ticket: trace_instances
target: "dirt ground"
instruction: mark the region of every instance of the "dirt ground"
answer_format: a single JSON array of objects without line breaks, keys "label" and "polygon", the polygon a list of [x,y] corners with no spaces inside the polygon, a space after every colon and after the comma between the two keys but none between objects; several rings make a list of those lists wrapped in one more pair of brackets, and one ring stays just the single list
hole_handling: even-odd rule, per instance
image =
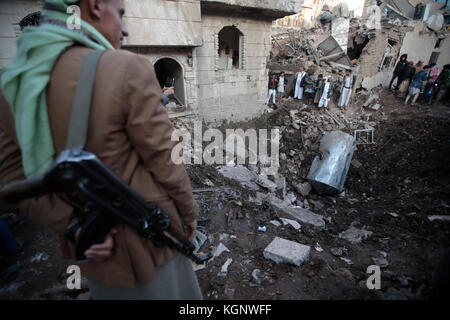
[{"label": "dirt ground", "polygon": [[[450,221],[430,221],[429,216],[449,215],[450,151],[449,106],[405,106],[390,92],[382,90],[382,107],[379,111],[365,110],[361,106],[366,97],[357,95],[351,107],[344,112],[330,106],[330,113],[343,122],[347,119],[370,121],[375,125],[375,144],[359,145],[353,156],[362,166],[351,165],[345,185],[345,194],[334,196],[321,196],[313,191],[307,196],[300,195],[292,185],[304,181],[317,150],[321,132],[326,131],[322,125],[315,131],[313,121],[306,126],[312,145],[306,145],[299,130],[290,133],[289,110],[300,110],[320,120],[317,109],[311,106],[304,108],[301,102],[286,99],[272,112],[250,122],[224,125],[220,128],[263,128],[286,127],[281,138],[280,153],[287,154],[286,160],[280,159],[280,171],[286,178],[287,191],[293,193],[299,201],[325,218],[326,228],[319,229],[302,223],[300,232],[289,225],[276,226],[269,222],[277,219],[277,214],[267,202],[260,205],[248,199],[256,194],[236,182],[225,178],[212,166],[187,166],[200,210],[199,230],[208,237],[199,251],[211,252],[221,243],[229,249],[196,272],[205,299],[282,300],[311,299],[430,299],[433,287],[433,275],[450,244]],[[61,260],[56,235],[25,219],[12,230],[23,247],[17,257],[21,268],[14,279],[1,286],[0,295],[1,299],[86,299],[90,296],[85,285],[81,291],[69,292],[64,288],[67,268],[72,262]],[[308,261],[300,267],[287,264],[277,264],[263,257],[263,250],[276,236],[310,246],[312,250]],[[371,235],[359,243],[352,243],[338,236],[351,226],[371,231]],[[381,265],[381,290],[369,290],[366,285],[368,265]],[[222,267],[231,257],[227,272],[221,272]],[[351,124],[342,130],[351,133]],[[260,226],[266,226],[266,232],[258,231]],[[242,207],[235,205],[236,200],[242,202]],[[290,150],[295,150],[295,156],[289,156]]]}]

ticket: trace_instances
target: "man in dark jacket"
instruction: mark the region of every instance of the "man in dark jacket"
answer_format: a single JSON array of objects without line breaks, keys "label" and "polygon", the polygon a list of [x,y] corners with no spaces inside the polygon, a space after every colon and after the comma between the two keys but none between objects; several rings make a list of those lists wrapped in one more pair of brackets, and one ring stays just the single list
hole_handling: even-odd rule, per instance
[{"label": "man in dark jacket", "polygon": [[389,84],[389,89],[391,89],[393,83],[396,78],[397,78],[397,84],[395,87],[396,92],[398,90],[401,83],[400,78],[400,74],[403,72],[407,65],[407,54],[403,54],[397,64],[394,70],[392,79],[391,80]]}]

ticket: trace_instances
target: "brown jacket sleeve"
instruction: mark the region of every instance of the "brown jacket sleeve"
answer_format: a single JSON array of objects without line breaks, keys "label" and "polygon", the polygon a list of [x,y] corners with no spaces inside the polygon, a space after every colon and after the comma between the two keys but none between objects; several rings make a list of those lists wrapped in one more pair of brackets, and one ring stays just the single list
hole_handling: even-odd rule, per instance
[{"label": "brown jacket sleeve", "polygon": [[[12,181],[25,179],[22,164],[21,152],[15,129],[14,118],[8,103],[0,92],[0,151],[0,187]],[[51,195],[23,201],[17,204],[18,209],[23,213],[28,214],[35,222],[48,227],[60,233],[64,231],[69,222],[72,209],[55,195]]]},{"label": "brown jacket sleeve", "polygon": [[167,111],[163,106],[163,95],[152,66],[145,57],[137,57],[129,62],[125,78],[124,107],[127,117],[126,130],[133,146],[141,157],[145,167],[163,187],[175,204],[185,223],[189,223],[195,220],[198,215],[197,205],[193,196],[190,180],[185,168],[184,164],[176,165],[171,158],[172,150],[179,141],[171,141],[173,126],[168,117]]}]

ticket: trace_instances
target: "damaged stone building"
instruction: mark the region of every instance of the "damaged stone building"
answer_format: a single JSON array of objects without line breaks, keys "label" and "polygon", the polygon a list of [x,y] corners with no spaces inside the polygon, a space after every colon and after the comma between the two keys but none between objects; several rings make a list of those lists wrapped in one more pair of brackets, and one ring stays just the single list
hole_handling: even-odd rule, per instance
[{"label": "damaged stone building", "polygon": [[[268,72],[266,66],[271,47],[271,31],[272,21],[301,10],[302,1],[286,0],[257,1],[253,0],[127,0],[125,20],[129,31],[129,37],[125,40],[124,49],[146,56],[153,65],[161,86],[173,82],[175,89],[174,102],[170,111],[180,114],[195,114],[207,122],[235,121],[249,119],[261,114],[265,108],[264,104],[267,92]],[[14,57],[16,37],[20,34],[20,24],[23,19],[39,11],[42,6],[42,1],[8,1],[0,2],[1,27],[0,32],[0,55],[1,69]]]},{"label": "damaged stone building", "polygon": [[417,63],[420,59],[426,64],[435,62],[440,69],[446,64],[450,63],[450,31],[448,27],[449,8],[445,3],[433,1],[414,1],[404,0],[378,1],[366,0],[361,11],[362,17],[355,17],[355,13],[341,9],[347,7],[346,2],[342,2],[337,5],[339,10],[325,4],[317,16],[316,20],[311,28],[280,28],[279,20],[273,26],[273,44],[272,57],[284,53],[291,58],[283,65],[290,64],[296,60],[308,67],[314,67],[316,76],[320,73],[332,73],[343,74],[343,69],[351,68],[357,76],[356,89],[370,90],[378,86],[388,86],[394,68],[400,56],[404,53],[408,54],[408,60]]}]

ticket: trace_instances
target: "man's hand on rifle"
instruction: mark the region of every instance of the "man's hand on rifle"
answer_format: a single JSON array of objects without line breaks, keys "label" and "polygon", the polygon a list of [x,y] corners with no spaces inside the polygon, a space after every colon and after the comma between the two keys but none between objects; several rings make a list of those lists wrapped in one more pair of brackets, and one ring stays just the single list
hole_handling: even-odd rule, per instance
[{"label": "man's hand on rifle", "polygon": [[197,225],[197,220],[195,220],[189,224],[186,225],[186,231],[188,240],[191,241],[194,239],[196,233]]},{"label": "man's hand on rifle", "polygon": [[[89,248],[85,253],[86,258],[91,259],[95,262],[100,262],[104,261],[108,259],[112,256],[113,252],[114,244],[114,240],[113,236],[119,231],[116,229],[111,229],[111,231],[107,234],[103,243],[94,245]],[[79,229],[75,234],[75,239],[77,239],[80,231]]]}]

